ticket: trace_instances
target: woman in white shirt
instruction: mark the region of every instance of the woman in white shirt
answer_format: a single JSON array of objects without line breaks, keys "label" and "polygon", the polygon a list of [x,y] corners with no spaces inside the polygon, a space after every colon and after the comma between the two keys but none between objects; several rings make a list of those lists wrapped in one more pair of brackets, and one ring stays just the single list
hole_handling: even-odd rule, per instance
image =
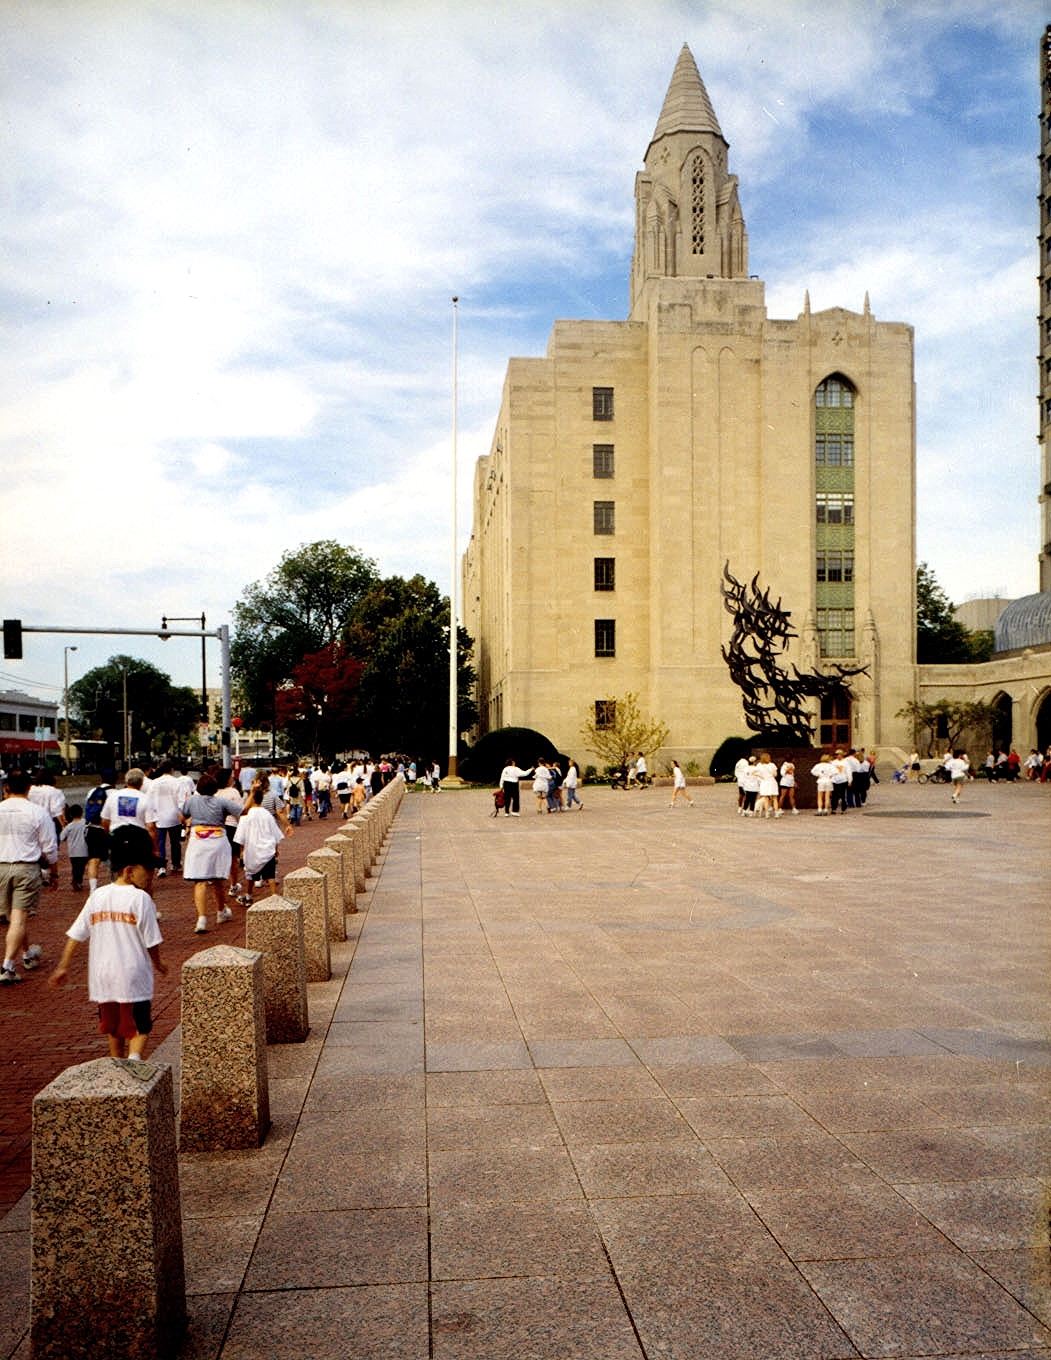
[{"label": "woman in white shirt", "polygon": [[756,813],[769,819],[777,810],[777,816],[781,815],[776,806],[778,797],[778,769],[767,752],[761,752],[753,773],[759,779],[758,797],[756,805]]}]

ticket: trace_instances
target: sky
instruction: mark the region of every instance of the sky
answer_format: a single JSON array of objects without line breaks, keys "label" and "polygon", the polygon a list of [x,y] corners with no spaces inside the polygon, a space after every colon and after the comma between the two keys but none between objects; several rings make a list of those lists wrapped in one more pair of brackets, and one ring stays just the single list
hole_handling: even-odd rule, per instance
[{"label": "sky", "polygon": [[[1035,592],[1038,543],[1037,344],[1038,43],[1049,14],[1036,0],[768,0],[448,0],[0,0],[0,614],[40,628],[158,628],[163,614],[227,623],[239,595],[300,545],[331,537],[374,559],[382,575],[422,573],[448,591],[452,557],[453,375],[455,370],[458,547],[469,539],[473,463],[488,450],[508,358],[543,354],[554,320],[626,318],[635,185],[683,41],[689,43],[729,146],[749,236],[750,270],[764,280],[772,319],[838,305],[915,327],[917,399],[917,551],[953,600]],[[182,684],[200,686],[201,646],[190,640],[27,633],[24,661],[0,661],[0,685],[61,701],[64,654],[71,682],[118,651],[146,658]],[[208,643],[209,685],[218,684],[218,646]]]}]

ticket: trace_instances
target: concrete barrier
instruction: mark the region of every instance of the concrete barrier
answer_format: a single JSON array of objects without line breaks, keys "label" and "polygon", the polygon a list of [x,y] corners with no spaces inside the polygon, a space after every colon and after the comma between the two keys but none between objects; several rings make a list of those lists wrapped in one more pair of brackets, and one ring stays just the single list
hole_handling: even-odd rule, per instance
[{"label": "concrete barrier", "polygon": [[246,948],[263,954],[263,972],[266,1038],[268,1044],[303,1042],[309,1033],[307,986],[304,953],[303,916],[301,905],[282,896],[273,895],[252,906],[246,913]]},{"label": "concrete barrier", "polygon": [[343,905],[345,913],[356,913],[356,886],[354,870],[354,842],[345,829],[324,839],[324,846],[341,855],[343,866],[342,882],[343,892]]},{"label": "concrete barrier", "polygon": [[207,1151],[260,1147],[270,1124],[266,1046],[265,1004],[262,953],[220,944],[188,958],[182,969],[182,1039],[180,1145],[184,1150]]},{"label": "concrete barrier", "polygon": [[328,919],[328,889],[326,875],[306,865],[283,876],[282,889],[285,899],[299,902],[302,909],[305,971],[307,983],[328,981],[331,975],[331,958]]},{"label": "concrete barrier", "polygon": [[68,1360],[72,1357],[156,1359],[174,1354],[185,1327],[185,1281],[172,1074],[170,1065],[103,1058],[66,1069],[34,1097],[33,1107],[33,1166],[31,1232],[31,1353],[35,1360]]},{"label": "concrete barrier", "polygon": [[365,876],[365,858],[367,851],[367,836],[364,828],[357,824],[357,817],[345,826],[341,834],[351,843],[351,850],[354,881],[356,893],[364,892],[366,887]]},{"label": "concrete barrier", "polygon": [[344,912],[343,859],[341,854],[329,848],[322,848],[309,853],[307,857],[307,866],[324,875],[327,881],[328,891],[328,928],[330,941],[338,942],[346,939],[346,929]]}]

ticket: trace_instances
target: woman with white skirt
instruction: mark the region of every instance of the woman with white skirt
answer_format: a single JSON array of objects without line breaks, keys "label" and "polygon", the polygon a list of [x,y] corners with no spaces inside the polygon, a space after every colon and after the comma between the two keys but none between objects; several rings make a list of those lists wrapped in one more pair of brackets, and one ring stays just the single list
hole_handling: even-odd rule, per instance
[{"label": "woman with white skirt", "polygon": [[216,924],[220,925],[232,918],[232,910],[224,904],[224,888],[231,868],[231,847],[224,827],[230,808],[217,797],[218,783],[213,775],[206,773],[199,779],[196,792],[183,804],[182,815],[188,831],[183,870],[183,878],[194,883],[194,902],[197,915],[196,933],[201,934],[208,930],[207,907],[209,896],[213,899],[216,910]]}]

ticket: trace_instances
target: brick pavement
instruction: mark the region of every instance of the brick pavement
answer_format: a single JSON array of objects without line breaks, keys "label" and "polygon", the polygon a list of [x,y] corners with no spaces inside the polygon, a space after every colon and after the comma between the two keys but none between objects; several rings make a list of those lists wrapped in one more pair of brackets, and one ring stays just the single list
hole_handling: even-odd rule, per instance
[{"label": "brick pavement", "polygon": [[[72,890],[68,859],[62,850],[59,889],[45,893],[31,938],[44,947],[44,963],[18,986],[0,989],[0,1144],[0,1220],[29,1187],[31,1154],[31,1106],[34,1095],[66,1067],[105,1055],[108,1046],[98,1033],[96,1008],[87,1000],[85,948],[74,960],[71,982],[61,992],[49,989],[45,982],[63,947],[65,931],[81,908],[86,896]],[[196,922],[191,889],[178,875],[154,880],[154,900],[162,915],[163,957],[170,972],[157,978],[153,1010],[155,1023],[150,1052],[179,1025],[181,966],[190,955],[216,943],[244,943],[244,908],[234,905],[234,919],[203,937],[193,933]],[[305,824],[282,844],[279,870],[284,873],[303,866],[308,855],[339,827],[339,815]]]}]

